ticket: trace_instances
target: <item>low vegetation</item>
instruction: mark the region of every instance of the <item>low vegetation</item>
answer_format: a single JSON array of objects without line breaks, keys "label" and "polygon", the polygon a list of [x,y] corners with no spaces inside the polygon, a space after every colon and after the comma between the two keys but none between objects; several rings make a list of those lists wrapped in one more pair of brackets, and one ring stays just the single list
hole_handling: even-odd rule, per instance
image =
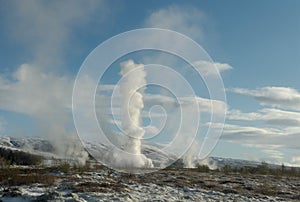
[{"label": "low vegetation", "polygon": [[0,146],[0,167],[2,164],[7,165],[37,165],[41,163],[43,159],[41,156],[36,155],[28,153],[21,151],[8,149],[2,148]]},{"label": "low vegetation", "polygon": [[23,167],[17,166],[11,166],[9,161],[3,158],[0,158],[0,173],[0,188],[5,190],[9,188],[15,186],[38,184],[49,186],[54,185],[57,179],[62,177],[60,173],[64,173],[65,176],[68,177],[72,176],[72,174],[80,174],[94,170],[100,167],[92,168],[89,163],[83,166],[73,165],[65,161],[59,161],[60,163],[53,166],[42,166],[41,164],[37,166],[27,166]]},{"label": "low vegetation", "polygon": [[[199,165],[195,168],[190,168],[180,169],[181,170],[185,170],[204,173],[215,173],[232,174],[253,175],[261,175],[283,177],[300,177],[300,168],[296,167],[286,167],[283,163],[282,165],[277,167],[271,166],[269,166],[266,162],[262,162],[259,166],[255,166],[233,167],[229,165],[226,165],[220,168],[213,170],[208,167],[210,166],[204,165]],[[165,169],[168,170],[175,170],[179,168],[171,167],[169,167]]]},{"label": "low vegetation", "polygon": [[43,169],[25,168],[17,168],[19,167],[10,168],[6,167],[8,168],[1,168],[0,171],[0,185],[4,188],[8,188],[13,186],[28,185],[35,184],[35,183],[47,185],[53,185],[55,181],[56,177],[55,176],[50,174],[47,170]]},{"label": "low vegetation", "polygon": [[119,173],[97,164],[89,163],[85,166],[79,166],[71,162],[63,160],[58,160],[50,167],[40,165],[36,166],[14,166],[6,165],[0,168],[0,190],[2,190],[2,194],[7,193],[19,186],[25,185],[30,186],[46,187],[72,190],[74,193],[81,192],[95,192],[100,193],[121,192],[125,192],[130,189],[130,184],[153,185],[164,187],[166,186],[181,189],[189,188],[219,191],[225,194],[237,194],[256,197],[270,196],[283,197],[286,199],[300,200],[300,194],[297,185],[299,178],[290,176],[295,172],[299,174],[299,170],[288,168],[284,166],[275,169],[265,163],[251,168],[246,167],[242,168],[233,168],[228,166],[215,170],[210,170],[207,166],[202,165],[197,168],[190,169],[184,168],[169,168],[152,173],[141,175]]},{"label": "low vegetation", "polygon": [[231,173],[238,173],[246,175],[250,174],[267,175],[277,176],[296,177],[300,177],[300,169],[295,167],[287,167],[283,164],[279,167],[273,167],[269,166],[266,162],[262,162],[261,164],[255,167],[253,167],[247,166],[238,168],[236,167],[232,167],[229,165],[224,166],[224,167],[217,171],[220,171],[226,174]]}]

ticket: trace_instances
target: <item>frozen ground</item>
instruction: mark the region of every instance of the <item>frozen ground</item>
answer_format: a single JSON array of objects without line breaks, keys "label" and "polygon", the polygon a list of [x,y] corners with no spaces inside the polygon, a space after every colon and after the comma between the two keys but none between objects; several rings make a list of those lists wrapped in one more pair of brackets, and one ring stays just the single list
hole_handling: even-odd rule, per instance
[{"label": "frozen ground", "polygon": [[55,180],[46,184],[42,179],[43,184],[37,180],[33,183],[28,182],[15,186],[9,186],[2,182],[0,190],[0,198],[3,202],[10,201],[110,201],[300,201],[300,183],[298,178],[279,178],[251,175],[245,176],[230,174],[226,175],[219,173],[202,173],[185,169],[167,170],[162,170],[157,172],[144,175],[135,175],[118,173],[105,168],[100,168],[90,171],[69,171],[64,173],[52,168],[38,170],[30,168],[22,168],[23,171],[18,171],[20,175],[24,176],[39,175],[40,178],[52,176]]},{"label": "frozen ground", "polygon": [[[196,170],[188,169],[184,169],[179,167],[162,170],[156,172],[143,175],[124,174],[110,170],[101,166],[91,169],[71,169],[62,165],[58,165],[58,167],[43,168],[37,167],[18,167],[1,168],[0,164],[0,202],[13,201],[19,202],[26,201],[140,201],[300,201],[300,179],[296,177],[281,177],[247,174],[249,175],[233,174],[225,174],[221,172],[213,172],[203,173]],[[26,151],[46,157],[49,159],[57,158],[53,152],[53,147],[49,142],[39,138],[16,138],[0,136],[0,147],[11,150]],[[225,164],[232,165],[249,166],[258,165],[254,162],[238,161],[230,159],[212,159],[218,162],[219,167],[226,160]],[[88,146],[96,151],[105,151],[105,146],[89,143]],[[170,154],[163,153],[159,153],[159,159],[163,159]],[[148,146],[143,152],[151,151],[156,148]]]}]

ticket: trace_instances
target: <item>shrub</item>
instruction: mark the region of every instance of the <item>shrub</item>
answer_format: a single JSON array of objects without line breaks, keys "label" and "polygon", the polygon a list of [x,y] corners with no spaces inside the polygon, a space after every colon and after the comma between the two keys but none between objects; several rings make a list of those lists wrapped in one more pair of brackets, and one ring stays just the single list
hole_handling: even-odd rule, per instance
[{"label": "shrub", "polygon": [[197,167],[197,171],[200,172],[210,172],[210,168],[206,165],[200,165]]}]

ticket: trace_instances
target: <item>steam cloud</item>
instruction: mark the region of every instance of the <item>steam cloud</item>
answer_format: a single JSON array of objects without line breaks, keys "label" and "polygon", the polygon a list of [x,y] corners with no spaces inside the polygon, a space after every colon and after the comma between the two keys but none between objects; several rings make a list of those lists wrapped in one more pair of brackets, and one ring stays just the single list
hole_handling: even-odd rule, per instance
[{"label": "steam cloud", "polygon": [[77,164],[84,165],[88,158],[88,154],[84,149],[78,138],[76,133],[68,128],[71,116],[69,107],[71,103],[70,97],[71,97],[73,83],[70,79],[52,74],[46,74],[39,68],[33,65],[27,64],[23,64],[13,73],[12,78],[15,80],[10,80],[0,75],[0,94],[4,96],[0,96],[0,109],[8,110],[27,115],[33,119],[41,132],[39,135],[44,135],[53,145],[56,154],[61,158],[68,159]]},{"label": "steam cloud", "polygon": [[114,159],[116,166],[120,167],[135,168],[148,168],[153,167],[152,161],[143,154],[141,152],[141,139],[143,138],[145,131],[141,126],[141,111],[144,106],[143,99],[143,88],[146,84],[146,73],[142,64],[136,64],[131,60],[129,60],[121,63],[121,69],[120,74],[122,77],[122,81],[120,85],[121,103],[122,124],[122,128],[126,136],[124,141],[123,147],[123,151],[121,152],[114,153]]},{"label": "steam cloud", "polygon": [[[59,157],[71,160],[81,165],[88,159],[88,154],[84,149],[75,131],[70,124],[72,119],[70,107],[74,80],[66,76],[61,76],[61,71],[67,64],[65,57],[66,51],[70,50],[74,45],[68,40],[73,37],[76,30],[81,30],[95,19],[101,23],[106,14],[103,14],[105,9],[103,1],[90,1],[76,0],[71,3],[64,1],[50,1],[52,2],[30,0],[26,2],[20,2],[12,1],[5,3],[5,8],[1,14],[5,26],[4,30],[8,36],[12,37],[12,41],[19,41],[21,49],[26,50],[26,54],[18,58],[13,58],[13,63],[22,64],[12,75],[0,74],[0,109],[21,113],[33,118],[40,131],[40,135],[46,136],[45,138],[51,141]],[[25,59],[29,64],[23,64]],[[26,29],[29,25],[31,29]],[[68,8],[68,12],[64,11]]]}]

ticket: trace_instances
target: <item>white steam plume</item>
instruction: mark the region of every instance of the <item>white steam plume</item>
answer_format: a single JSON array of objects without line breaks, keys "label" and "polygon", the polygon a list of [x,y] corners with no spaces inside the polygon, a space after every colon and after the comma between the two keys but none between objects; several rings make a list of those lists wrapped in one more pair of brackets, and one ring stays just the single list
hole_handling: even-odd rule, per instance
[{"label": "white steam plume", "polygon": [[194,140],[192,144],[188,150],[183,156],[183,161],[185,169],[186,168],[195,168],[196,166],[196,162],[198,158],[198,152],[200,144],[197,140]]},{"label": "white steam plume", "polygon": [[140,125],[141,117],[141,111],[144,106],[143,99],[143,92],[142,88],[146,85],[146,73],[142,64],[135,64],[131,59],[120,64],[121,68],[120,74],[123,78],[123,79],[120,85],[121,103],[122,121],[122,128],[125,133],[126,137],[126,141],[123,146],[124,152],[121,156],[115,156],[120,160],[116,163],[121,167],[130,167],[135,168],[148,167],[153,167],[151,159],[149,159],[141,153],[141,139],[143,138],[145,131]]},{"label": "white steam plume", "polygon": [[185,168],[195,168],[199,166],[207,166],[209,169],[214,170],[218,169],[217,163],[213,160],[208,157],[204,159],[200,159],[198,153],[199,155],[199,149],[201,145],[199,141],[198,140],[194,140],[191,146],[188,150],[183,156],[183,163]]}]

